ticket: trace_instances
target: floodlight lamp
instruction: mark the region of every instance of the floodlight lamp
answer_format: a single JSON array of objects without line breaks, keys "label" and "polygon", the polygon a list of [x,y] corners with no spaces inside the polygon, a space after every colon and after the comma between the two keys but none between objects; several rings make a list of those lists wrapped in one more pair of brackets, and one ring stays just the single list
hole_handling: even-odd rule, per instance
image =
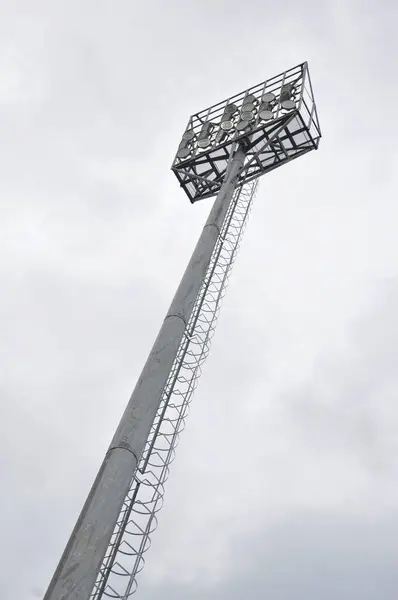
[{"label": "floodlight lamp", "polygon": [[228,133],[224,130],[220,128],[217,133],[215,139],[215,143],[218,144],[222,143],[228,136]]},{"label": "floodlight lamp", "polygon": [[204,148],[208,147],[211,143],[211,133],[213,128],[213,124],[211,122],[208,122],[204,123],[201,129],[200,133],[198,137],[198,146],[203,149]]},{"label": "floodlight lamp", "polygon": [[240,119],[243,121],[251,121],[255,118],[256,106],[258,102],[254,94],[248,94],[243,100]]},{"label": "floodlight lamp", "polygon": [[191,154],[191,150],[188,145],[188,142],[184,140],[180,143],[177,153],[177,156],[182,159],[186,158]]},{"label": "floodlight lamp", "polygon": [[296,104],[294,100],[286,100],[281,103],[282,108],[286,110],[293,110],[296,106]]},{"label": "floodlight lamp", "polygon": [[191,141],[195,136],[195,135],[192,129],[189,129],[185,131],[182,137],[183,140],[186,140]]},{"label": "floodlight lamp", "polygon": [[250,126],[250,121],[246,119],[242,120],[241,120],[237,123],[236,128],[239,131],[243,131],[248,128],[249,124]]},{"label": "floodlight lamp", "polygon": [[255,95],[253,94],[249,94],[244,98],[243,103],[243,105],[250,104],[255,104],[257,103],[257,99]]},{"label": "floodlight lamp", "polygon": [[[246,110],[241,112],[241,120],[244,121],[246,120],[249,121],[253,120],[254,116],[254,111],[249,111],[251,110],[246,111]],[[242,108],[246,108],[245,106]]]},{"label": "floodlight lamp", "polygon": [[274,115],[273,116],[272,106],[268,103],[263,103],[260,108],[259,116],[261,120],[268,120],[272,119]]},{"label": "floodlight lamp", "polygon": [[220,126],[222,130],[227,131],[231,130],[233,128],[234,124],[232,118],[234,114],[237,110],[237,106],[236,105],[231,103],[226,105],[221,120]]},{"label": "floodlight lamp", "polygon": [[286,110],[291,110],[295,108],[297,103],[293,100],[295,91],[293,83],[287,83],[282,86],[280,98],[281,107]]},{"label": "floodlight lamp", "polygon": [[184,159],[188,157],[191,153],[191,143],[195,136],[195,135],[192,129],[187,129],[184,133],[178,149],[177,155],[180,159]]},{"label": "floodlight lamp", "polygon": [[273,108],[275,104],[276,98],[275,94],[271,92],[268,92],[262,95],[262,100],[259,111],[259,116],[261,120],[269,120],[273,118]]},{"label": "floodlight lamp", "polygon": [[250,111],[251,112],[255,111],[256,107],[255,103],[251,102],[249,103],[247,103],[243,104],[242,108],[242,112],[246,112]]},{"label": "floodlight lamp", "polygon": [[229,131],[229,130],[233,129],[234,124],[232,120],[224,120],[226,121],[222,121],[220,125],[221,129],[225,131]]},{"label": "floodlight lamp", "polygon": [[275,94],[271,92],[266,92],[262,97],[262,102],[265,103],[273,103],[276,99],[276,98]]},{"label": "floodlight lamp", "polygon": [[235,104],[231,103],[226,105],[224,111],[224,115],[230,115],[234,114],[237,110],[237,106]]}]

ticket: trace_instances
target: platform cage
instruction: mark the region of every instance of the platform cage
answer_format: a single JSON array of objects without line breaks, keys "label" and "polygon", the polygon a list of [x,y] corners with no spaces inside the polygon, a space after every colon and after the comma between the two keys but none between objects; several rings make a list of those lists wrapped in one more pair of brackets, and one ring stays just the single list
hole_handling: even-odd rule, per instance
[{"label": "platform cage", "polygon": [[192,203],[217,194],[223,181],[233,145],[238,140],[245,146],[246,158],[244,167],[240,174],[239,183],[248,182],[311,150],[318,148],[321,134],[307,62],[301,64],[191,116],[178,148],[172,167],[180,183]]}]

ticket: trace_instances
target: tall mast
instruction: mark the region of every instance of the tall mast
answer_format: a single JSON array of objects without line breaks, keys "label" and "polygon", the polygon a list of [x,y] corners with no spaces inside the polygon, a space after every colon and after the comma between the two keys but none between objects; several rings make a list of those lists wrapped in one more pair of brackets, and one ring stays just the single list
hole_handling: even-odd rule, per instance
[{"label": "tall mast", "polygon": [[144,559],[162,502],[165,484],[176,445],[203,362],[207,356],[225,286],[241,239],[260,176],[301,155],[318,148],[321,135],[307,65],[304,63],[192,116],[182,137],[172,168],[180,183],[192,203],[216,195],[213,206],[160,330],[47,591],[44,600],[100,600],[106,598],[126,600],[136,592],[137,575],[143,567]]}]

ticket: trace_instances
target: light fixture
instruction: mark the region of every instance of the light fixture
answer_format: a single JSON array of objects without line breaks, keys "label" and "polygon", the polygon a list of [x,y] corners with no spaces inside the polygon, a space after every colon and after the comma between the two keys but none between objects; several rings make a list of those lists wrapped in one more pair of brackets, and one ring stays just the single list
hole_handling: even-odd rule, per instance
[{"label": "light fixture", "polygon": [[245,119],[246,120],[241,120],[237,123],[236,128],[239,131],[243,131],[249,126],[250,122],[249,120]]},{"label": "light fixture", "polygon": [[237,110],[237,106],[236,105],[231,103],[226,105],[221,119],[221,123],[220,126],[222,130],[227,131],[231,130],[232,129],[234,124],[232,118],[234,114]]},{"label": "light fixture", "polygon": [[265,120],[269,120],[273,118],[273,114],[272,110],[276,99],[276,95],[271,92],[267,92],[262,97],[262,101],[260,107],[259,115],[260,119]]},{"label": "light fixture", "polygon": [[294,83],[287,83],[282,86],[280,98],[281,107],[286,110],[291,110],[295,108],[297,103],[293,100],[294,96]]},{"label": "light fixture", "polygon": [[189,129],[184,132],[177,153],[178,158],[183,159],[188,157],[191,153],[191,143],[195,136],[195,135],[192,129]]},{"label": "light fixture", "polygon": [[[254,116],[254,111],[246,110],[241,112],[241,120],[245,120],[249,121],[253,120]],[[246,108],[246,107],[247,106],[243,107]]]},{"label": "light fixture", "polygon": [[203,149],[208,147],[211,143],[211,133],[213,128],[213,124],[209,121],[205,123],[204,123],[201,129],[200,133],[198,137],[198,146]]},{"label": "light fixture", "polygon": [[243,99],[242,112],[253,111],[254,111],[255,107],[257,103],[257,99],[255,95],[253,94],[249,94]]}]

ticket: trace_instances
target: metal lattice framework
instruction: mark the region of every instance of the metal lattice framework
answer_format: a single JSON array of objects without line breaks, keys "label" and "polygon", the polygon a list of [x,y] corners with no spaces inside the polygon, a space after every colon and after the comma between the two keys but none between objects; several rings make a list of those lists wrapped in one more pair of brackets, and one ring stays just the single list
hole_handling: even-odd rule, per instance
[{"label": "metal lattice framework", "polygon": [[163,503],[164,486],[169,474],[169,468],[174,459],[175,450],[189,409],[189,405],[199,377],[202,365],[209,353],[211,339],[214,333],[221,301],[224,295],[227,283],[240,243],[257,187],[257,179],[236,188],[218,238],[192,313],[162,396],[162,400],[151,429],[150,434],[123,506],[91,596],[92,600],[110,598],[118,600],[129,600],[137,589],[137,576],[144,566],[144,554],[149,549],[151,536],[157,525],[157,514]]},{"label": "metal lattice framework", "polygon": [[318,148],[321,134],[308,66],[305,62],[245,90],[191,116],[181,140],[172,168],[181,185],[192,203],[217,194],[223,182],[232,146],[237,141],[245,144],[246,162],[239,176],[239,182],[246,182],[274,169],[310,151]]}]

